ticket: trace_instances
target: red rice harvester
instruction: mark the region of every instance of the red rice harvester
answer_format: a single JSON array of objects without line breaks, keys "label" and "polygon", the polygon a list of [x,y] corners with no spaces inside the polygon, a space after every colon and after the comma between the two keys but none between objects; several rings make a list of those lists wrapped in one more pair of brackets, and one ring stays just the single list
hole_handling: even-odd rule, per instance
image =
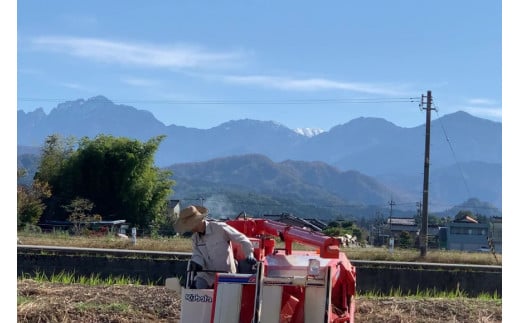
[{"label": "red rice harvester", "polygon": [[[185,287],[181,287],[177,278],[166,278],[166,287],[177,291],[181,297],[181,323],[199,322],[204,323],[314,323],[321,322],[325,323],[354,322],[356,281],[356,269],[350,262],[345,253],[340,252],[338,240],[323,234],[271,220],[250,218],[226,221],[232,226],[249,237],[254,247],[254,253],[258,262],[256,268],[244,270],[244,257],[239,245],[233,244],[234,257],[238,262],[238,273],[217,273],[214,289],[189,289],[193,275],[188,271]],[[316,251],[293,250],[292,246],[293,242],[318,247]],[[285,249],[275,249],[275,237],[280,237],[285,243]]]}]

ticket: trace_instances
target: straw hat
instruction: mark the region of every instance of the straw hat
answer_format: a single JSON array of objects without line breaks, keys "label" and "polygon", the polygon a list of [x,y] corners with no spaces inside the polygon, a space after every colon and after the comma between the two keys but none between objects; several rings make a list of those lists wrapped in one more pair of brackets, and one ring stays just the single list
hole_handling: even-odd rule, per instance
[{"label": "straw hat", "polygon": [[174,230],[179,233],[183,233],[191,231],[208,213],[208,209],[202,206],[197,206],[191,205],[186,208],[180,211],[179,217],[177,221],[175,222],[174,226]]}]

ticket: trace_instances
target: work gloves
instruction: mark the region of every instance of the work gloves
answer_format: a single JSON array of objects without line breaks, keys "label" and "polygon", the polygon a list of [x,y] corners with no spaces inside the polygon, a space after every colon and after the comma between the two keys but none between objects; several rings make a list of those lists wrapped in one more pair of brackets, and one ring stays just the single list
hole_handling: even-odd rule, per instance
[{"label": "work gloves", "polygon": [[257,261],[254,256],[253,253],[252,253],[247,256],[246,260],[248,264],[252,265],[256,264]]},{"label": "work gloves", "polygon": [[203,269],[202,266],[197,263],[193,261],[191,261],[189,266],[188,271],[193,271],[197,272],[202,270]]}]

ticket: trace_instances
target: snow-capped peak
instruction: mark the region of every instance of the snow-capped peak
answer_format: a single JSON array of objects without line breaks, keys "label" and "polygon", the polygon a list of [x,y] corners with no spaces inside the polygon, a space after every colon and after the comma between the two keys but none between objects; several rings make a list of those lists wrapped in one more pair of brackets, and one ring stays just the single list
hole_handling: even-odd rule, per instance
[{"label": "snow-capped peak", "polygon": [[312,137],[324,132],[324,130],[323,129],[315,128],[298,128],[294,129],[294,131],[299,134],[308,137]]}]

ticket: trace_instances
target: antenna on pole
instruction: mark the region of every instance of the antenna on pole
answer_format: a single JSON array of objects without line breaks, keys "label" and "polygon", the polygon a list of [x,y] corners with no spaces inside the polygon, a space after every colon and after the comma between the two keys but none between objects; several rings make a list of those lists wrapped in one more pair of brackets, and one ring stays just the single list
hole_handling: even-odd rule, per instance
[{"label": "antenna on pole", "polygon": [[423,190],[422,213],[422,220],[420,234],[420,253],[421,257],[425,257],[427,253],[428,239],[428,201],[429,179],[430,150],[430,128],[431,120],[432,100],[432,96],[431,91],[427,91],[427,96],[422,95],[421,104],[421,108],[422,110],[426,99],[426,124],[425,147],[424,169]]}]

